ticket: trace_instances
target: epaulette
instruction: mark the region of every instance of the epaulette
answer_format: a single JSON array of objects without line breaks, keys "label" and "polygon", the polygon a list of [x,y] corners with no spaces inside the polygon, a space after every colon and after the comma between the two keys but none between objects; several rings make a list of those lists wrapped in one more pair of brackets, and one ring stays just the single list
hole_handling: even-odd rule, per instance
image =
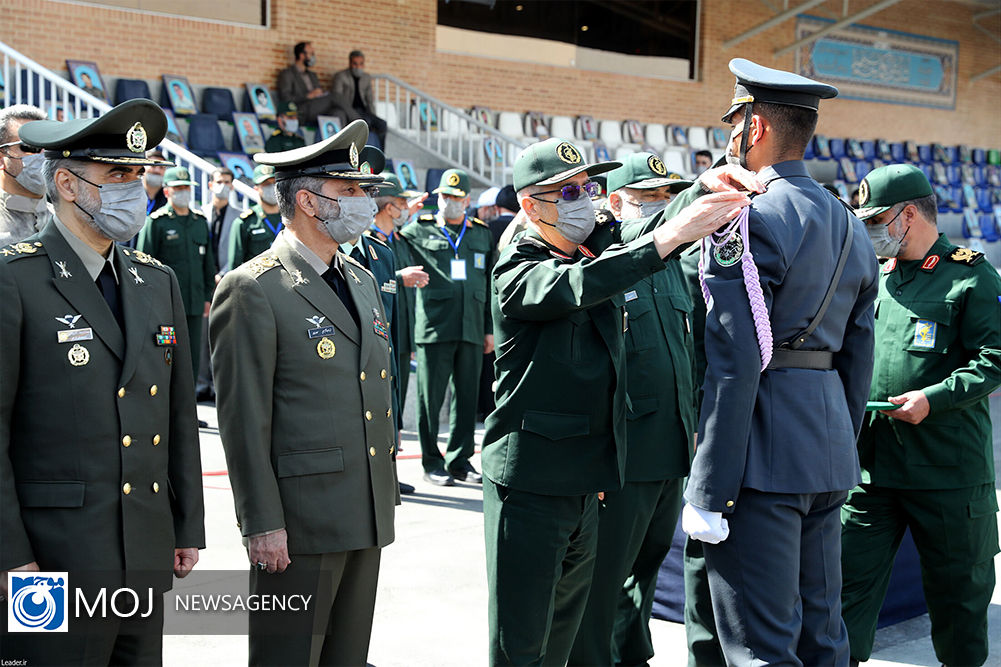
[{"label": "epaulette", "polygon": [[167,269],[161,261],[146,253],[135,249],[127,249],[123,248],[122,253],[133,261],[163,269]]},{"label": "epaulette", "polygon": [[387,249],[391,249],[387,242],[383,240],[369,230],[367,231],[370,232],[366,234],[366,238],[370,241],[382,246]]},{"label": "epaulette", "polygon": [[605,209],[595,209],[595,220],[596,226],[610,225],[615,223],[615,217],[611,212]]},{"label": "epaulette", "polygon": [[947,258],[949,261],[970,266],[977,264],[985,255],[981,252],[975,251],[971,249],[963,247],[957,247]]},{"label": "epaulette", "polygon": [[566,261],[572,260],[572,257],[550,247],[546,244],[539,240],[530,236],[526,235],[521,237],[515,242],[515,246],[519,249],[527,248],[531,248],[535,250],[540,250],[545,253],[554,258]]},{"label": "epaulette", "polygon": [[281,134],[282,134],[282,130],[279,128],[277,128],[273,131],[272,136],[277,136]]},{"label": "epaulette", "polygon": [[281,264],[276,255],[268,253],[263,253],[243,264],[240,268],[245,269],[250,272],[253,277],[257,278],[269,270],[281,266]]},{"label": "epaulette", "polygon": [[189,208],[189,214],[193,214],[197,217],[202,217],[207,219],[205,215],[200,209],[196,208]]},{"label": "epaulette", "polygon": [[425,222],[436,222],[436,217],[432,214],[423,214],[418,217],[418,221]]},{"label": "epaulette", "polygon": [[30,242],[22,241],[17,243],[7,245],[0,248],[0,256],[5,260],[10,261],[31,255],[43,255],[48,254],[44,251],[42,242],[38,241]]},{"label": "epaulette", "polygon": [[256,213],[253,209],[247,208],[242,214],[241,212],[240,218],[242,219],[246,219],[257,214]]},{"label": "epaulette", "polygon": [[470,220],[475,224],[477,224],[481,225],[485,227],[489,227],[486,222],[485,222],[478,218],[474,216],[470,216]]},{"label": "epaulette", "polygon": [[167,206],[163,206],[150,214],[150,219],[157,219],[164,216],[169,215],[170,211]]}]

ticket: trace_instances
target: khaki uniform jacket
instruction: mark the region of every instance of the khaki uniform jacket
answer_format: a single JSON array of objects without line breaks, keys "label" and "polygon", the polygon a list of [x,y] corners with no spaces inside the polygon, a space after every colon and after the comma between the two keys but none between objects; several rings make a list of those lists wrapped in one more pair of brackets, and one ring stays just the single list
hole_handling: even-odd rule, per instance
[{"label": "khaki uniform jacket", "polygon": [[[244,537],[283,528],[287,529],[289,553],[319,554],[386,546],[394,540],[394,510],[399,498],[393,453],[395,448],[388,328],[375,280],[358,262],[342,256],[344,273],[361,321],[358,327],[333,290],[285,240],[283,231],[270,250],[226,274],[218,288],[209,321],[220,430],[234,493],[238,524]],[[376,332],[375,318],[387,329],[386,338]]]},{"label": "khaki uniform jacket", "polygon": [[[42,570],[103,569],[162,573],[164,588],[169,586],[175,548],[204,547],[202,480],[190,352],[186,347],[186,321],[178,286],[171,270],[143,253],[114,245],[114,256],[125,326],[122,331],[84,265],[52,222],[43,231],[21,243],[0,248],[0,484],[0,571],[37,561]],[[174,327],[176,343],[157,344],[162,327]],[[56,319],[78,317],[72,327]],[[59,335],[80,338],[60,343]]]}]

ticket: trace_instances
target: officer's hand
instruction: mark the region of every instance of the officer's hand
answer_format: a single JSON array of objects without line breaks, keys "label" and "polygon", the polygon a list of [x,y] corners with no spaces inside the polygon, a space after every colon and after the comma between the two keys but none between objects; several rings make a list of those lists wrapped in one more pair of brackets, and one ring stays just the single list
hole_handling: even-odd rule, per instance
[{"label": "officer's hand", "polygon": [[712,512],[686,503],[682,513],[682,528],[691,538],[711,544],[716,544],[727,539],[729,533],[728,522],[723,517],[721,512]]},{"label": "officer's hand", "polygon": [[207,301],[204,304],[204,310],[203,317],[208,317],[210,312],[211,302]]},{"label": "officer's hand", "polygon": [[427,285],[429,278],[428,273],[423,270],[423,264],[416,266],[410,266],[400,269],[401,279],[405,287],[422,287]]},{"label": "officer's hand", "polygon": [[489,354],[494,351],[494,336],[491,334],[486,334],[484,340],[484,354]]},{"label": "officer's hand", "polygon": [[709,169],[701,174],[698,179],[704,187],[713,192],[719,192],[741,190],[761,193],[765,191],[764,186],[754,173],[736,165],[727,164],[716,168]]},{"label": "officer's hand", "polygon": [[701,197],[686,207],[674,217],[660,225],[653,232],[653,238],[660,256],[665,257],[673,250],[682,244],[699,240],[734,219],[742,209],[750,204],[750,200],[745,193],[732,190],[728,192],[714,193]]},{"label": "officer's hand", "polygon": [[898,396],[891,396],[887,400],[902,407],[893,410],[881,412],[892,418],[913,424],[919,424],[927,417],[930,411],[930,407],[927,398],[921,390],[907,392]]},{"label": "officer's hand", "polygon": [[407,204],[409,213],[409,217],[411,217],[420,210],[423,206],[424,201],[428,198],[429,194],[425,192],[407,201]]},{"label": "officer's hand", "polygon": [[26,564],[0,573],[0,601],[6,599],[8,593],[7,586],[7,572],[34,572],[41,571],[37,563],[33,561]]},{"label": "officer's hand", "polygon": [[265,563],[267,573],[284,572],[290,563],[287,546],[287,533],[285,528],[271,533],[248,537],[248,554],[252,567],[258,567],[258,563]]},{"label": "officer's hand", "polygon": [[175,548],[174,569],[174,573],[177,578],[184,578],[190,572],[198,561],[199,557],[199,550],[196,548]]}]

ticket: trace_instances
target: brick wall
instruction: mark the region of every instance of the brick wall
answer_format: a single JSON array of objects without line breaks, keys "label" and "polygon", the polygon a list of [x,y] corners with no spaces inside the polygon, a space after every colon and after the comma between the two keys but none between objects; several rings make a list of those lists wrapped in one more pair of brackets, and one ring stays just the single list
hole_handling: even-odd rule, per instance
[{"label": "brick wall", "polygon": [[[317,50],[322,81],[328,82],[331,73],[346,66],[346,53],[354,47],[365,51],[370,72],[389,72],[447,102],[464,107],[479,104],[498,110],[535,110],[568,115],[584,113],[600,118],[636,118],[645,122],[715,125],[732,92],[733,80],[725,64],[738,55],[770,66],[793,69],[793,54],[773,60],[771,51],[793,41],[793,20],[723,51],[722,42],[773,16],[763,3],[753,1],[703,0],[700,81],[674,82],[439,53],[435,49],[436,0],[271,0],[271,28],[238,27],[169,17],[154,16],[53,0],[0,0],[0,39],[48,67],[62,71],[66,57],[96,61],[104,74],[137,78],[155,78],[166,72],[186,75],[194,84],[238,86],[247,81],[271,81],[289,61],[293,42],[310,39]],[[1001,74],[970,83],[970,76],[1000,63],[998,44],[972,26],[972,16],[983,9],[972,4],[940,0],[905,0],[861,22],[960,42],[957,107],[950,111],[848,100],[824,102],[818,132],[834,136],[1001,146]],[[830,0],[811,12],[831,19],[840,15],[843,0]],[[993,32],[1001,33],[1001,18],[994,15],[981,23]],[[849,12],[870,6],[873,0],[849,0]]]}]

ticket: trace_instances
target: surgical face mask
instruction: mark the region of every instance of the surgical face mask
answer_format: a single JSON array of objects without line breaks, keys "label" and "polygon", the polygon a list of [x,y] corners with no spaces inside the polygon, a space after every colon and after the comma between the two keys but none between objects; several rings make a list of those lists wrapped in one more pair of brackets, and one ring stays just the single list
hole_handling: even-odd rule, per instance
[{"label": "surgical face mask", "polygon": [[312,67],[316,65],[317,59],[315,55],[313,55],[308,57],[305,61],[305,65],[308,67]]},{"label": "surgical face mask", "polygon": [[277,201],[275,184],[270,184],[261,187],[259,193],[262,201],[268,205],[273,206],[277,204]]},{"label": "surgical face mask", "polygon": [[595,226],[595,214],[593,202],[587,197],[582,196],[573,201],[558,200],[555,205],[558,213],[558,218],[555,224],[545,221],[540,218],[540,222],[554,227],[559,234],[568,241],[577,245],[583,243],[592,232]]},{"label": "surgical face mask", "polygon": [[15,181],[31,193],[38,195],[44,194],[45,190],[44,180],[42,170],[44,162],[44,157],[41,153],[27,155],[21,159],[22,167],[21,172],[14,177]]},{"label": "surgical face mask", "polygon": [[875,250],[877,256],[889,258],[897,257],[900,251],[902,243],[909,229],[905,230],[904,234],[898,239],[894,238],[890,233],[889,228],[897,218],[903,210],[902,208],[888,223],[884,224],[877,223],[866,225],[866,230]]},{"label": "surgical face mask", "polygon": [[377,208],[373,200],[367,196],[341,197],[334,199],[316,192],[310,191],[322,199],[316,207],[318,215],[314,215],[322,224],[324,229],[337,244],[345,243],[356,238],[371,225]]},{"label": "surgical face mask", "polygon": [[438,203],[438,207],[443,216],[446,220],[452,220],[462,218],[466,215],[462,199],[449,198],[439,194]]},{"label": "surgical face mask", "polygon": [[220,200],[228,200],[232,191],[232,186],[228,184],[220,182],[212,183],[211,189],[215,197]]},{"label": "surgical face mask", "polygon": [[[627,200],[623,198],[623,205],[621,216],[623,220],[634,218],[647,218],[665,209],[668,202],[666,200],[646,201]],[[633,215],[627,215],[627,211],[633,213]]]},{"label": "surgical face mask", "polygon": [[299,124],[298,119],[286,118],[284,123],[285,125],[285,131],[290,134],[295,134],[299,128]]},{"label": "surgical face mask", "polygon": [[183,208],[189,208],[191,201],[191,190],[180,190],[173,192],[169,199],[170,202],[174,209]]},{"label": "surgical face mask", "polygon": [[98,185],[74,173],[80,180],[97,188],[98,192],[93,195],[82,186],[74,204],[90,218],[93,226],[106,237],[117,242],[124,242],[133,238],[144,225],[148,200],[140,180],[123,183],[115,183]]},{"label": "surgical face mask", "polygon": [[410,216],[409,213],[409,209],[406,204],[401,205],[393,204],[393,206],[398,208],[396,214],[392,216],[394,224],[397,228],[403,227],[408,221]]},{"label": "surgical face mask", "polygon": [[163,174],[159,173],[146,172],[144,175],[144,181],[146,185],[151,188],[160,188],[163,183]]}]

